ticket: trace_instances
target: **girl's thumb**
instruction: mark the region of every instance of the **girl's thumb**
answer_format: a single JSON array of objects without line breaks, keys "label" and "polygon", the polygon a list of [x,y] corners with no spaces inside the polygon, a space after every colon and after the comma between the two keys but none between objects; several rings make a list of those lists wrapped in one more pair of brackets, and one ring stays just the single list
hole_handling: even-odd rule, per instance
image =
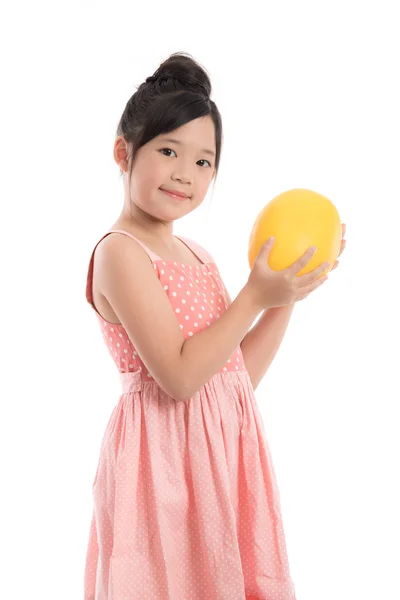
[{"label": "girl's thumb", "polygon": [[262,253],[269,253],[270,249],[271,250],[275,240],[276,239],[272,236],[262,245],[261,250]]},{"label": "girl's thumb", "polygon": [[276,239],[272,236],[262,245],[256,258],[256,260],[260,260],[263,262],[266,260],[268,260],[269,254],[271,250],[275,240]]}]

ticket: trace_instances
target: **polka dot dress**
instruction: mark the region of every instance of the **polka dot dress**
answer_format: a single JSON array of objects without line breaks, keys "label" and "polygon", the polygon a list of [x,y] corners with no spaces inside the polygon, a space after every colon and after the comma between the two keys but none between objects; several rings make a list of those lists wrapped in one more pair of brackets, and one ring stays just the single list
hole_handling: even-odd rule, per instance
[{"label": "polka dot dress", "polygon": [[[101,444],[99,460],[92,488],[93,504],[84,577],[84,600],[295,600],[294,584],[290,576],[277,482],[261,416],[239,346],[221,369],[188,400],[179,402],[167,395],[154,380],[135,349],[123,325],[107,322],[94,307],[92,293],[94,248],[87,277],[86,296],[98,319],[104,342],[120,373],[121,393],[107,425]],[[194,241],[178,236],[202,263],[196,265],[161,259],[139,240],[123,230],[114,230],[107,233],[120,233],[136,240],[147,252],[170,303],[185,339],[210,326],[229,306],[223,283],[212,257]]]}]

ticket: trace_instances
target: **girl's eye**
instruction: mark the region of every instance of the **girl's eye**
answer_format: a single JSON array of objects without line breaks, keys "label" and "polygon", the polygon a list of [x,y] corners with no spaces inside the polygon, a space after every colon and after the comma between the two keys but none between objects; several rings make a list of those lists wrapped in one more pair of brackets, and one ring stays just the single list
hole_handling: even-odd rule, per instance
[{"label": "girl's eye", "polygon": [[167,151],[168,152],[174,152],[174,151],[168,148],[164,148],[160,150],[162,151],[161,152]]},{"label": "girl's eye", "polygon": [[204,162],[208,163],[209,167],[211,167],[211,164],[208,160],[202,159],[199,161],[197,162]]},{"label": "girl's eye", "polygon": [[[159,151],[161,152],[165,152],[163,151],[170,152],[175,152],[171,149],[167,148],[164,148]],[[208,163],[209,167],[211,167],[211,163],[208,160],[202,159],[201,160],[197,162],[204,162]],[[169,156],[171,155],[167,155],[165,156]]]}]

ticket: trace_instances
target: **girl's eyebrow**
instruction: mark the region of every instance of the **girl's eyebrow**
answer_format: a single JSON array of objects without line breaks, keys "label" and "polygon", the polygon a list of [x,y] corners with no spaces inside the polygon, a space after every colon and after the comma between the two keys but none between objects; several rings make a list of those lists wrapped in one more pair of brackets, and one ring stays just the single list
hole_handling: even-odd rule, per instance
[{"label": "girl's eyebrow", "polygon": [[[182,145],[182,142],[176,139],[170,138],[164,138],[162,139],[166,142],[174,143],[180,145]],[[215,157],[215,152],[212,151],[208,149],[203,149],[200,151]]]}]

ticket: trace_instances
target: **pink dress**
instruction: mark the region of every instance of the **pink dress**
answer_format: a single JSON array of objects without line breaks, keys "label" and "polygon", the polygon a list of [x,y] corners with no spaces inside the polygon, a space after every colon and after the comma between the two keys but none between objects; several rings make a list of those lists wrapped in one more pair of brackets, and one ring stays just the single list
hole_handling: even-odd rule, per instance
[{"label": "pink dress", "polygon": [[[92,290],[94,248],[91,258],[87,280],[86,297],[97,315],[104,340],[120,374],[121,394],[112,412],[102,440],[98,465],[92,488],[94,506],[89,535],[84,578],[84,599],[92,600],[295,600],[294,584],[290,576],[277,482],[261,416],[239,345],[224,366],[187,401],[178,402],[166,394],[154,380],[135,349],[123,325],[107,322],[93,305]],[[185,339],[213,323],[230,305],[217,267],[211,256],[194,241],[178,236],[201,261],[202,265],[190,265],[170,260],[164,261],[137,239],[133,238],[146,250],[173,309]],[[121,229],[112,231],[134,237]]]}]

